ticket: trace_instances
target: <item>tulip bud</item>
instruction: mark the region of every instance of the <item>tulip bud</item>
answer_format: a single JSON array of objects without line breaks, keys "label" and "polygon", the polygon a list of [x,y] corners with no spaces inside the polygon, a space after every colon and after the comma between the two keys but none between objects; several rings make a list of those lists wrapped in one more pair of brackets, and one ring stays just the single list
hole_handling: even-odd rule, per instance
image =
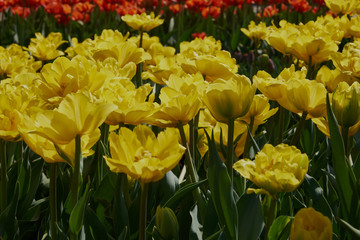
[{"label": "tulip bud", "polygon": [[296,215],[293,221],[291,228],[290,236],[290,240],[301,240],[305,239],[310,240],[332,240],[332,224],[329,218],[323,215],[312,208],[304,208],[299,211]]},{"label": "tulip bud", "polygon": [[176,215],[175,214],[170,208],[158,206],[156,212],[156,227],[158,232],[162,238],[163,239],[178,239],[179,237],[179,226]]},{"label": "tulip bud", "polygon": [[354,125],[360,121],[360,85],[358,82],[354,82],[350,87],[346,82],[340,82],[334,92],[332,98],[332,107],[339,124],[343,127],[350,127]]}]

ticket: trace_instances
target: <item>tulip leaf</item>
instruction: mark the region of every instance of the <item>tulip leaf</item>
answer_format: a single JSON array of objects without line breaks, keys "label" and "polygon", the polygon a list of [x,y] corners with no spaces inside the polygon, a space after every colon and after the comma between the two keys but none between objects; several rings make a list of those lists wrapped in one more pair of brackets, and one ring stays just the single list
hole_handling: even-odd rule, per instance
[{"label": "tulip leaf", "polygon": [[279,217],[275,219],[270,228],[268,235],[268,239],[271,240],[284,240],[288,239],[288,235],[289,236],[292,219],[291,217],[287,216],[279,216]]},{"label": "tulip leaf", "polygon": [[241,34],[240,28],[237,28],[233,34],[232,33],[231,42],[231,50],[234,51],[235,51],[239,43],[240,34]]},{"label": "tulip leaf", "polygon": [[73,166],[73,164],[70,159],[66,154],[58,145],[54,143],[54,146],[57,152],[61,158],[65,161],[71,166]]},{"label": "tulip leaf", "polygon": [[78,234],[80,231],[83,225],[83,223],[85,212],[85,208],[88,201],[88,197],[89,197],[91,191],[89,191],[89,185],[87,185],[83,195],[80,199],[76,204],[71,212],[69,221],[70,231],[73,233]]},{"label": "tulip leaf", "polygon": [[183,187],[182,187],[165,203],[163,207],[168,207],[174,209],[184,196],[189,193],[196,189],[196,188],[200,186],[208,180],[206,179],[193,183],[188,184]]},{"label": "tulip leaf", "polygon": [[357,229],[351,225],[347,222],[342,219],[338,219],[341,225],[344,226],[347,231],[352,235],[352,239],[357,240],[359,240],[360,238],[360,230],[358,229]]},{"label": "tulip leaf", "polygon": [[209,159],[208,176],[209,186],[211,193],[211,197],[213,202],[219,219],[221,224],[226,226],[225,231],[227,238],[232,239],[238,239],[238,222],[237,209],[234,198],[232,184],[227,169],[225,165],[221,160],[218,154],[215,143],[213,133],[212,134],[212,140],[206,132],[207,136],[209,145]]},{"label": "tulip leaf", "polygon": [[253,137],[249,127],[247,124],[248,134],[249,138],[250,136],[250,140],[251,140],[253,145],[255,149],[255,154],[258,152],[260,152],[260,149],[258,145]]},{"label": "tulip leaf", "polygon": [[18,239],[18,233],[19,235],[18,226],[18,222],[16,217],[19,198],[19,182],[17,182],[15,188],[15,189],[12,200],[2,213],[1,212],[0,219],[0,236],[4,238],[5,239]]},{"label": "tulip leaf", "polygon": [[243,194],[237,203],[238,212],[239,220],[238,231],[240,239],[251,240],[257,240],[259,237],[265,225],[262,214],[262,208],[260,200],[258,195],[254,194]]},{"label": "tulip leaf", "polygon": [[189,239],[203,239],[203,232],[201,231],[202,227],[198,219],[198,208],[196,204],[193,209],[190,212],[191,219],[190,234]]},{"label": "tulip leaf", "polygon": [[[216,233],[217,230],[218,232],[218,219],[216,211],[214,206],[213,201],[208,201],[207,206],[206,204],[205,215],[203,224],[203,228],[204,238],[209,237]],[[218,233],[219,234],[222,230]]]},{"label": "tulip leaf", "polygon": [[330,134],[331,138],[331,144],[333,156],[333,165],[337,184],[343,211],[345,215],[343,216],[348,220],[352,212],[351,207],[351,203],[353,196],[357,196],[356,182],[354,173],[347,160],[345,153],[345,149],[341,134],[338,125],[338,123],[333,112],[331,108],[329,99],[329,95],[327,95],[326,103],[327,105],[327,113],[329,125]]},{"label": "tulip leaf", "polygon": [[306,195],[307,196],[311,198],[313,202],[313,206],[312,207],[316,210],[322,213],[328,217],[330,219],[334,219],[334,215],[333,214],[330,206],[324,195],[324,191],[321,187],[319,183],[312,177],[310,175],[306,175],[304,181],[304,188]]},{"label": "tulip leaf", "polygon": [[101,222],[95,213],[90,207],[86,207],[85,213],[85,217],[84,222],[85,220],[85,226],[92,230],[88,231],[92,235],[93,239],[105,239],[103,240],[109,239],[107,235],[107,232],[105,227]]}]

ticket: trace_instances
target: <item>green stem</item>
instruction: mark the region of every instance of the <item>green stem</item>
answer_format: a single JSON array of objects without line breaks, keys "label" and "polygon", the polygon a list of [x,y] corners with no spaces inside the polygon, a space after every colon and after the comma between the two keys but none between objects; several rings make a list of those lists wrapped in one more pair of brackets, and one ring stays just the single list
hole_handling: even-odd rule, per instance
[{"label": "green stem", "polygon": [[234,119],[229,119],[228,124],[228,133],[227,150],[227,154],[226,165],[231,181],[232,184],[233,182],[233,145],[234,127]]},{"label": "green stem", "polygon": [[131,203],[131,201],[129,193],[129,185],[127,177],[127,175],[122,173],[121,174],[117,175],[122,177],[121,185],[123,190],[124,198],[126,206],[129,207]]},{"label": "green stem", "polygon": [[250,123],[249,126],[249,131],[247,135],[244,148],[244,152],[243,157],[245,158],[249,158],[249,154],[251,145],[251,139],[249,133],[249,132],[252,133],[254,122],[254,117],[251,117]]},{"label": "green stem", "polygon": [[268,196],[266,196],[271,198],[270,202],[270,206],[269,209],[266,223],[265,228],[265,240],[269,239],[268,238],[268,234],[271,226],[273,222],[276,217],[277,206],[277,202],[275,198]]},{"label": "green stem", "polygon": [[178,126],[182,142],[182,145],[186,148],[185,153],[185,163],[189,173],[190,182],[196,182],[198,181],[198,177],[196,172],[194,166],[189,148],[183,126],[181,121],[179,121]]},{"label": "green stem", "polygon": [[278,128],[279,126],[278,133],[278,139],[277,143],[279,144],[282,143],[283,132],[284,124],[284,113],[285,109],[281,106],[279,106],[280,110],[279,108],[279,124]]},{"label": "green stem", "polygon": [[309,56],[308,70],[307,72],[306,79],[312,80],[313,71],[314,67],[312,63],[312,56]]},{"label": "green stem", "polygon": [[6,141],[2,139],[0,139],[0,152],[1,170],[1,211],[2,213],[5,209],[7,205],[7,165],[6,146]]},{"label": "green stem", "polygon": [[56,189],[57,169],[57,163],[51,163],[50,166],[50,191],[49,195],[50,201],[50,218],[51,226],[50,224],[51,230],[51,238],[52,240],[56,240],[57,238],[56,224],[57,220],[57,202]]},{"label": "green stem", "polygon": [[147,210],[147,204],[148,192],[149,184],[147,183],[141,183],[141,192],[140,207],[139,226],[139,240],[145,240],[146,238],[146,228]]},{"label": "green stem", "polygon": [[[76,204],[78,200],[78,192],[80,173],[80,162],[82,159],[81,139],[81,135],[76,135],[75,140],[75,160],[73,173],[72,180],[71,192],[70,207],[70,212],[72,211]],[[71,233],[70,238],[72,240],[74,240],[78,238],[76,233]]]},{"label": "green stem", "polygon": [[296,128],[296,130],[290,143],[290,145],[296,145],[298,142],[300,138],[301,132],[302,129],[305,123],[306,119],[306,117],[308,113],[304,111],[300,120]]}]

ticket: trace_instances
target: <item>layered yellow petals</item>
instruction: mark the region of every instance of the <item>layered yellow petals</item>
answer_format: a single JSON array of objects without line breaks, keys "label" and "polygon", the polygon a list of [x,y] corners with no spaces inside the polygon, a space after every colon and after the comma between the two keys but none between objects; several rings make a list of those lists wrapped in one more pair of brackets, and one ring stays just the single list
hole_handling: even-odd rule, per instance
[{"label": "layered yellow petals", "polygon": [[270,110],[270,106],[269,99],[265,97],[265,96],[261,94],[256,94],[258,95],[255,95],[252,103],[248,111],[245,116],[244,116],[239,119],[244,121],[248,124],[251,124],[250,123],[253,118],[253,125],[258,126],[265,123],[267,120],[269,118],[275,114],[279,108],[271,109]]},{"label": "layered yellow petals", "polygon": [[149,121],[151,124],[162,127],[176,127],[180,123],[184,125],[194,118],[199,111],[202,104],[198,93],[195,88],[187,94],[182,93],[169,87],[161,88],[161,92],[159,97],[161,101],[161,105],[157,108]]},{"label": "layered yellow petals", "polygon": [[245,28],[241,28],[241,30],[246,36],[255,41],[262,40],[264,40],[269,32],[269,31],[267,28],[265,23],[264,22],[260,22],[257,26],[254,21],[251,21],[247,29]]},{"label": "layered yellow petals", "polygon": [[333,62],[336,68],[337,68],[344,73],[356,77],[360,77],[360,42],[356,42],[352,43],[347,43],[344,47],[342,53],[338,52],[333,54],[332,57]]},{"label": "layered yellow petals", "polygon": [[125,173],[141,182],[146,183],[160,180],[165,174],[176,166],[185,152],[185,148],[179,144],[178,137],[178,133],[176,129],[167,129],[156,136],[152,131],[151,128],[144,125],[137,125],[133,131],[123,127],[119,129],[119,135],[113,132],[109,136],[111,158],[104,156],[105,160],[111,171]]},{"label": "layered yellow petals", "polygon": [[290,240],[332,240],[332,224],[329,218],[325,216],[321,213],[317,211],[312,208],[303,208],[296,214],[291,226],[290,236]]},{"label": "layered yellow petals", "polygon": [[145,31],[149,31],[154,28],[163,24],[164,20],[159,18],[161,17],[159,16],[155,17],[154,13],[152,11],[149,16],[145,13],[132,15],[126,15],[121,17],[122,20],[128,25],[135,30]]},{"label": "layered yellow petals", "polygon": [[30,51],[33,56],[40,60],[50,60],[54,59],[59,56],[64,55],[64,52],[56,49],[62,44],[66,42],[67,41],[62,40],[62,34],[60,33],[51,32],[47,37],[45,37],[40,33],[35,33],[35,38],[31,38],[30,40],[30,44],[26,50]]},{"label": "layered yellow petals", "polygon": [[293,79],[287,83],[287,101],[279,101],[279,104],[290,111],[296,113],[300,113],[307,112],[310,118],[315,118],[327,115],[326,114],[326,96],[327,92],[323,84],[319,83],[315,81],[304,79]]},{"label": "layered yellow petals", "polygon": [[[108,89],[104,91],[102,99],[109,103],[116,105],[117,107],[107,118],[105,122],[111,125],[117,125],[121,123],[126,124],[130,124],[135,125],[143,123],[147,121],[149,116],[153,113],[155,107],[152,102],[146,102],[147,98],[152,91],[152,87],[148,84],[136,88],[134,86],[134,89],[122,92],[115,90]],[[129,84],[133,85],[129,80]]]},{"label": "layered yellow petals", "polygon": [[285,144],[280,144],[275,147],[267,143],[262,150],[256,154],[254,161],[247,159],[243,159],[236,162],[232,167],[244,177],[250,180],[257,185],[261,189],[248,189],[248,193],[254,192],[257,193],[265,193],[275,197],[278,192],[292,192],[302,183],[308,170],[309,160],[306,154],[302,154],[295,146],[289,146]]},{"label": "layered yellow petals", "polygon": [[353,83],[357,79],[351,76],[352,75],[342,73],[339,69],[335,69],[333,70],[329,69],[326,65],[323,65],[319,70],[316,77],[316,81],[321,83],[324,84],[328,92],[333,92],[337,86],[339,82],[345,81],[349,84]]},{"label": "layered yellow petals", "polygon": [[117,108],[114,104],[95,103],[91,102],[88,97],[81,93],[74,94],[70,94],[64,98],[57,109],[37,113],[35,124],[37,130],[36,133],[48,139],[57,144],[66,144],[72,141],[78,135],[84,135],[89,134],[95,131],[99,131],[98,127],[103,123],[109,114]]},{"label": "layered yellow petals", "polygon": [[236,76],[227,81],[223,80],[218,80],[210,84],[207,88],[205,92],[203,97],[203,101],[215,119],[220,122],[227,123],[231,119],[235,119],[245,115],[249,109],[253,99],[256,90],[256,86],[251,84],[250,80],[244,76],[236,75]]},{"label": "layered yellow petals", "polygon": [[339,14],[339,13],[348,14],[352,12],[360,9],[360,5],[358,1],[356,0],[324,0],[325,3],[332,13]]}]

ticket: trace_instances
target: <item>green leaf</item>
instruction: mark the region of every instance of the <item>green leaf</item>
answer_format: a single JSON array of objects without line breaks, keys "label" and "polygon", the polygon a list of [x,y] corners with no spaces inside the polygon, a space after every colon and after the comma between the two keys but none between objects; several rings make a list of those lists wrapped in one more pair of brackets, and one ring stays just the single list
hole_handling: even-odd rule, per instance
[{"label": "green leaf", "polygon": [[239,43],[240,35],[241,33],[240,28],[237,28],[235,32],[232,34],[231,41],[231,50],[234,51],[235,51]]},{"label": "green leaf", "polygon": [[259,237],[265,225],[262,214],[262,208],[259,196],[255,194],[243,194],[237,203],[238,212],[239,220],[238,231],[240,239],[249,240],[257,240]]},{"label": "green leaf", "polygon": [[342,226],[344,226],[347,231],[351,234],[353,238],[351,239],[355,240],[359,240],[360,238],[360,230],[355,228],[347,222],[341,219],[338,219]]},{"label": "green leaf", "polygon": [[331,108],[329,99],[329,95],[327,95],[326,103],[327,105],[327,114],[331,139],[331,144],[333,156],[333,165],[338,188],[340,198],[341,206],[342,211],[346,220],[348,220],[352,214],[351,203],[353,196],[357,196],[356,182],[354,173],[349,165],[345,155],[345,149],[341,134],[338,125],[338,123],[333,112]]},{"label": "green leaf", "polygon": [[76,204],[74,208],[71,212],[69,221],[70,231],[73,233],[78,234],[80,231],[83,225],[83,223],[85,212],[85,208],[88,201],[88,197],[89,197],[91,191],[89,191],[89,185],[87,185],[85,191],[83,195],[80,199]]},{"label": "green leaf", "polygon": [[290,228],[292,220],[292,218],[288,216],[279,216],[279,217],[275,219],[275,220],[271,226],[268,235],[268,239],[271,240],[287,240],[290,232]]},{"label": "green leaf", "polygon": [[183,197],[194,190],[198,187],[205,183],[208,180],[206,179],[193,183],[188,184],[183,187],[182,187],[167,201],[164,205],[164,207],[168,207],[174,209],[182,199]]},{"label": "green leaf", "polygon": [[18,233],[19,235],[18,226],[18,222],[16,216],[19,197],[19,184],[17,181],[15,188],[15,189],[12,200],[4,211],[1,213],[0,218],[0,236],[1,236],[5,239],[11,240],[12,239],[18,239]]},{"label": "green leaf", "polygon": [[212,132],[212,140],[206,132],[207,136],[209,145],[209,161],[208,176],[209,186],[211,193],[211,197],[213,202],[219,219],[221,224],[226,226],[225,230],[228,239],[238,239],[238,222],[237,209],[233,193],[233,189],[231,183],[230,177],[228,173],[225,164],[221,160],[218,154],[215,143],[214,138]]},{"label": "green leaf", "polygon": [[304,181],[304,186],[305,194],[306,196],[311,198],[313,203],[313,208],[318,211],[322,213],[331,219],[335,219],[330,206],[324,195],[324,191],[321,187],[319,183],[312,177],[310,175],[306,175]]},{"label": "green leaf", "polygon": [[109,239],[107,233],[105,226],[103,225],[95,213],[90,207],[86,207],[85,213],[85,217],[84,222],[85,220],[85,226],[87,226],[92,229],[91,230],[90,232],[91,232],[93,239],[101,239],[105,240]]}]

